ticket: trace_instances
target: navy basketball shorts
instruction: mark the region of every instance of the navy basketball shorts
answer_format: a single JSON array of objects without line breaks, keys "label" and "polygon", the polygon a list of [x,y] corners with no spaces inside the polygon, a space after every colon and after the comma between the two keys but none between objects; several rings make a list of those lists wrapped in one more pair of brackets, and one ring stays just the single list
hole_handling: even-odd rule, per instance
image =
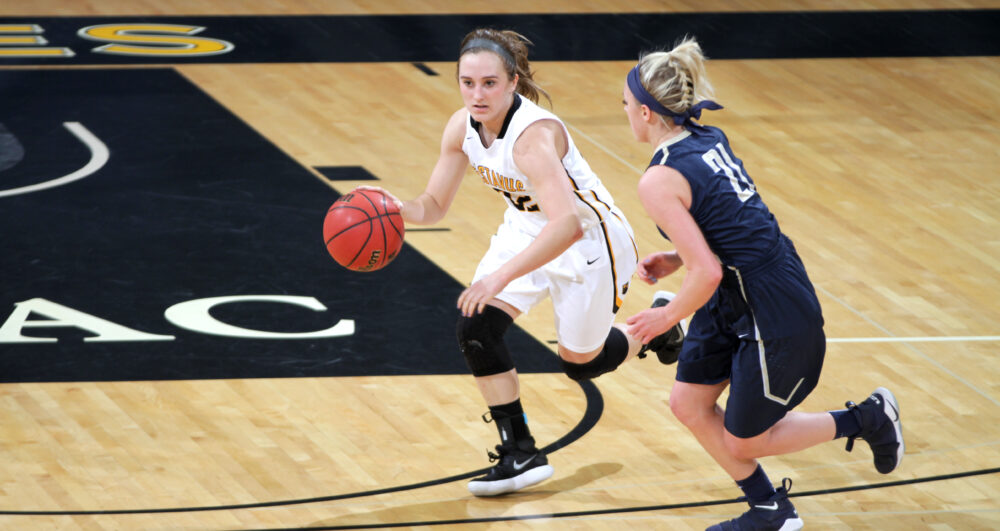
[{"label": "navy basketball shorts", "polygon": [[676,380],[696,384],[714,384],[730,380],[730,393],[725,409],[725,427],[734,437],[747,438],[759,435],[775,424],[802,401],[817,385],[822,367],[826,345],[821,309],[814,290],[797,255],[791,250],[769,264],[764,271],[750,275],[728,268],[716,293],[692,318],[678,363]]}]

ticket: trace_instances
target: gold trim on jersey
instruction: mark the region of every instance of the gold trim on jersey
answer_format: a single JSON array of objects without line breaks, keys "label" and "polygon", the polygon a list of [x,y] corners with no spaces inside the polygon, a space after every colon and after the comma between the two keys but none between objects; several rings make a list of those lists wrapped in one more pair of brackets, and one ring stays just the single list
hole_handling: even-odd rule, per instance
[{"label": "gold trim on jersey", "polygon": [[[605,244],[611,263],[611,269],[613,289],[615,296],[612,312],[616,314],[623,304],[623,296],[628,284],[627,282],[619,289],[617,278],[617,271],[615,257],[615,253],[609,236],[607,227],[604,216],[602,216],[598,208],[584,197],[585,192],[581,191],[568,171],[565,172],[573,187],[575,195],[594,212],[598,219],[604,238]],[[609,213],[622,220],[607,203],[601,200],[593,190],[588,190],[593,198],[607,209]],[[638,262],[638,251],[634,239],[630,234],[636,255],[636,259]]]}]

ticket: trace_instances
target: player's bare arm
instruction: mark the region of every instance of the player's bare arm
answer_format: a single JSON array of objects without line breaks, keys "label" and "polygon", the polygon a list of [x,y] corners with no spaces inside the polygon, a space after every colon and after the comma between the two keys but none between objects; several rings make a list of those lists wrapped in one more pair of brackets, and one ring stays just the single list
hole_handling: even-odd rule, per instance
[{"label": "player's bare arm", "polygon": [[539,268],[558,256],[583,235],[582,228],[573,200],[573,192],[569,185],[561,160],[567,149],[567,143],[560,125],[554,121],[543,120],[529,126],[516,141],[513,151],[514,161],[535,187],[535,199],[548,222],[536,238],[527,247],[494,273],[473,284],[460,295],[458,305],[464,315],[481,312],[484,306],[513,279]]},{"label": "player's bare arm", "polygon": [[535,199],[548,222],[533,242],[507,264],[508,273],[512,279],[538,268],[560,255],[583,235],[581,221],[578,215],[573,192],[562,163],[562,158],[568,149],[563,127],[555,121],[544,120],[535,123],[527,128],[515,144],[513,154],[515,163],[530,179],[535,189]]},{"label": "player's bare arm", "polygon": [[646,342],[673,326],[686,316],[692,314],[709,300],[722,278],[721,266],[709,247],[702,233],[688,210],[691,202],[690,186],[681,174],[672,168],[658,165],[648,169],[639,182],[638,191],[641,202],[654,222],[669,235],[677,250],[678,255],[688,271],[675,298],[665,307],[645,310],[629,318],[630,333]]},{"label": "player's bare arm", "polygon": [[461,108],[452,115],[442,135],[439,158],[432,172],[425,190],[415,199],[403,202],[402,215],[406,222],[417,224],[433,224],[441,220],[447,212],[455,196],[468,165],[468,158],[462,150],[462,144],[464,136],[466,111]]},{"label": "player's bare arm", "polygon": [[434,224],[444,217],[456,194],[468,164],[468,158],[462,150],[462,142],[464,134],[464,123],[465,111],[460,109],[453,114],[445,128],[442,137],[439,157],[424,191],[417,197],[408,201],[402,201],[385,189],[377,186],[363,185],[356,188],[360,189],[375,190],[384,193],[396,204],[405,222],[420,225]]}]

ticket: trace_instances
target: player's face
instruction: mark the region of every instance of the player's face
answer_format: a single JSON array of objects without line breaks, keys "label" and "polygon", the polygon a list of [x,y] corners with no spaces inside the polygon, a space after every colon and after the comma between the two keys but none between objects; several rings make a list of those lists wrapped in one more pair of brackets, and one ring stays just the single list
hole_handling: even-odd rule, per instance
[{"label": "player's face", "polygon": [[465,106],[475,120],[489,125],[497,121],[502,122],[513,100],[513,96],[516,86],[516,77],[512,80],[508,78],[501,59],[496,54],[489,52],[475,52],[463,55],[459,62],[459,84]]},{"label": "player's face", "polygon": [[626,83],[623,93],[623,98],[622,102],[624,106],[624,110],[627,116],[634,136],[638,141],[643,142],[647,141],[645,127],[645,121],[642,116],[641,106],[634,96]]}]

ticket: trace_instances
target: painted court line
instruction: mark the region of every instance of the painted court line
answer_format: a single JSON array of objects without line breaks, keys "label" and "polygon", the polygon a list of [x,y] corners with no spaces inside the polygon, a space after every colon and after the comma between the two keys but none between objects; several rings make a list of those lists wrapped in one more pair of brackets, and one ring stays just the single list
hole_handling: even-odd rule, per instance
[{"label": "painted court line", "polygon": [[[938,370],[954,379],[967,387],[996,406],[1000,408],[1000,403],[989,394],[955,372],[932,357],[926,354],[914,346],[915,341],[901,341],[904,345],[928,363],[935,366]],[[894,339],[898,340],[906,338],[894,337],[890,331],[861,312],[842,299],[836,296],[821,286],[817,285],[816,289],[832,299],[845,308],[889,336],[885,339]],[[983,337],[995,337],[993,336],[980,336]]]},{"label": "painted court line", "polygon": [[[904,338],[896,337],[887,329],[842,299],[836,296],[821,286],[814,283],[815,290],[824,294],[885,334],[886,338],[840,338],[828,339],[829,343],[845,342],[843,343],[862,342],[861,339],[867,339],[872,342],[900,342],[927,362],[934,366],[940,371],[961,383],[996,406],[1000,407],[1000,402],[968,380],[962,377],[930,356],[924,353],[914,346],[914,343],[923,342],[915,338]],[[640,172],[636,167],[590,136],[584,133],[578,128],[566,123],[567,128],[571,129],[574,135],[579,135],[630,169]],[[967,341],[996,341],[996,336],[973,336],[983,339],[963,339]],[[959,341],[958,337],[950,339],[932,339],[924,338],[923,341]]]},{"label": "painted court line", "polygon": [[9,196],[28,193],[64,185],[76,180],[89,176],[104,166],[109,158],[109,151],[106,145],[79,122],[64,122],[64,127],[80,140],[91,152],[91,158],[85,166],[65,176],[44,182],[13,189],[0,191],[0,197]]},{"label": "painted court line", "polygon": [[996,341],[1000,341],[1000,336],[930,336],[928,337],[863,337],[841,338],[827,338],[827,343],[862,343],[895,342],[905,343],[916,342],[974,342],[983,341],[987,342]]}]

